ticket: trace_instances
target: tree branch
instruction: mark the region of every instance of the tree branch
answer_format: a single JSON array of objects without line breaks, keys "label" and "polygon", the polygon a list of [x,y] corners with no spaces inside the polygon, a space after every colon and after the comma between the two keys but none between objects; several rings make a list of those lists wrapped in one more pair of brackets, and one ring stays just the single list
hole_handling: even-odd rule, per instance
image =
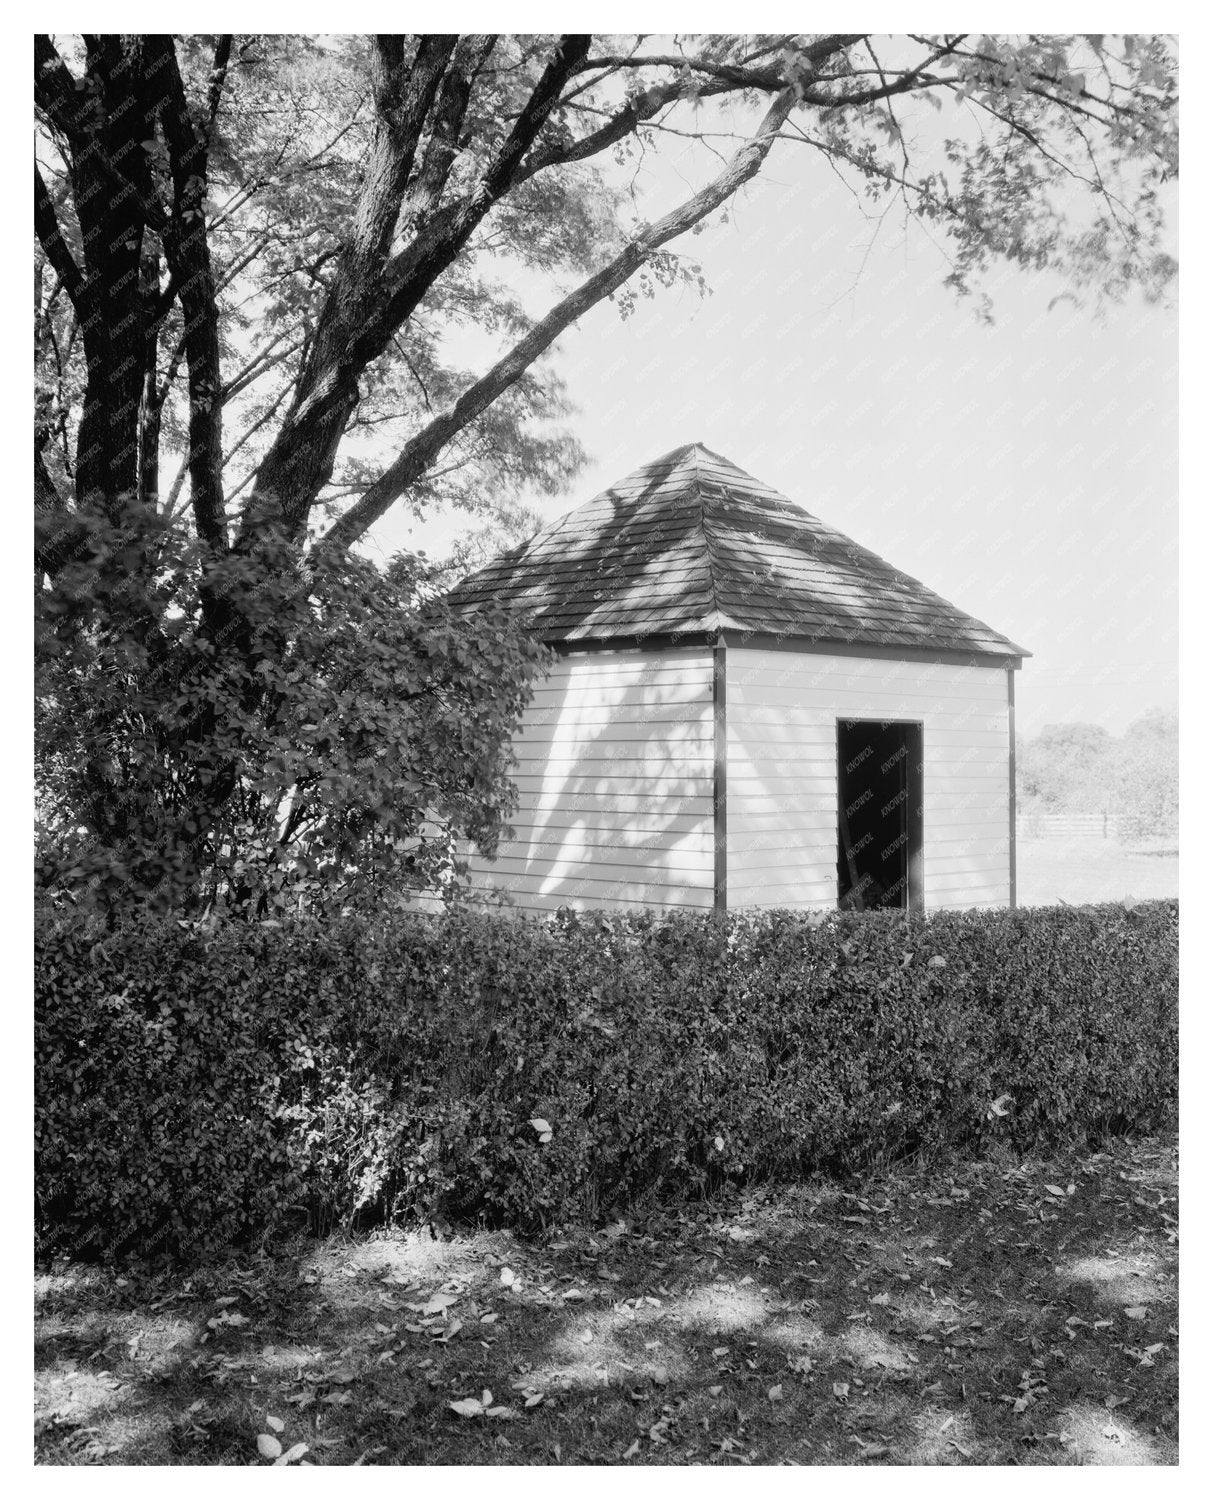
[{"label": "tree branch", "polygon": [[62,235],[53,203],[37,164],[35,162],[35,228],[39,241],[79,317],[81,313],[81,300],[84,280],[82,272]]},{"label": "tree branch", "polygon": [[653,252],[691,227],[724,202],[757,173],[796,101],[795,91],[787,88],[772,104],[755,135],[735,153],[725,170],[713,181],[632,240],[617,257],[554,307],[510,352],[460,397],[456,404],[411,439],[396,460],[317,544],[317,550],[345,549],[379,519],[399,496],[421,477],[441,450],[525,373],[527,369],[573,321],[628,280]]},{"label": "tree branch", "polygon": [[433,123],[420,168],[407,192],[405,206],[417,221],[423,221],[440,199],[458,152],[458,135],[464,119],[475,79],[489,58],[497,41],[496,35],[473,36],[460,39],[448,68],[433,110]]},{"label": "tree branch", "polygon": [[222,476],[222,395],[217,296],[207,234],[205,204],[209,141],[230,56],[232,37],[225,34],[217,44],[209,94],[210,113],[206,129],[192,125],[172,37],[156,39],[156,65],[164,80],[164,97],[159,116],[168,149],[174,186],[173,212],[162,241],[173,279],[178,285],[184,321],[189,394],[189,468],[192,507],[198,536],[216,551],[227,551],[227,535]]}]

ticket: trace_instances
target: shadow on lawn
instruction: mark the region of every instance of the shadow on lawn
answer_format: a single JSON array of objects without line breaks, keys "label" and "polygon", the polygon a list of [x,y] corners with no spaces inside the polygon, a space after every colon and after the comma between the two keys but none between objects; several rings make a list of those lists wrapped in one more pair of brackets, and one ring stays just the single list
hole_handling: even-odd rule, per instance
[{"label": "shadow on lawn", "polygon": [[904,1168],[848,1188],[824,1181],[746,1195],[529,1244],[488,1231],[435,1241],[427,1232],[305,1242],[184,1272],[136,1273],[61,1266],[36,1285],[37,1454],[43,1463],[259,1463],[259,1432],[286,1449],[306,1443],[305,1463],[1174,1463],[1176,1459],[1175,1173],[1172,1144],[1149,1140],[1049,1161]]}]

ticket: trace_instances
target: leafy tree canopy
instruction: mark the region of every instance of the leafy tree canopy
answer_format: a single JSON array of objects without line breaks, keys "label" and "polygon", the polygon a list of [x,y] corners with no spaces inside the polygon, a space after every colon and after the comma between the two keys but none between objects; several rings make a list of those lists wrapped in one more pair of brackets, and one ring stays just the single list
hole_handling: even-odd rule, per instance
[{"label": "leafy tree canopy", "polygon": [[1124,834],[1138,839],[1174,835],[1178,821],[1178,717],[1174,712],[1152,711],[1137,718],[1118,739],[1101,726],[1079,723],[1048,725],[1033,738],[1017,742],[1016,763],[1019,804],[1026,815],[1037,812],[1117,814]]}]

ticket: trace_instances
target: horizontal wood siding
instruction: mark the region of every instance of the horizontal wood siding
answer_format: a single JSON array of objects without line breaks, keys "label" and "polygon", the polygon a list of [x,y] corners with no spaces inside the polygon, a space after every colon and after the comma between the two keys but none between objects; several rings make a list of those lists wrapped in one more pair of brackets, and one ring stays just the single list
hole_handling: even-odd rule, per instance
[{"label": "horizontal wood siding", "polygon": [[514,742],[519,805],[512,819],[514,838],[502,842],[494,862],[474,855],[469,865],[474,887],[487,900],[503,899],[512,909],[540,913],[560,907],[711,907],[713,898],[712,792],[713,788],[712,663],[708,649],[598,652],[563,656],[536,691]]},{"label": "horizontal wood siding", "polygon": [[1009,898],[1009,813],[1007,691],[1005,670],[961,665],[893,661],[731,647],[727,653],[729,905],[823,909],[837,906],[837,719],[913,720],[923,724],[923,877],[926,909],[1005,905]]}]

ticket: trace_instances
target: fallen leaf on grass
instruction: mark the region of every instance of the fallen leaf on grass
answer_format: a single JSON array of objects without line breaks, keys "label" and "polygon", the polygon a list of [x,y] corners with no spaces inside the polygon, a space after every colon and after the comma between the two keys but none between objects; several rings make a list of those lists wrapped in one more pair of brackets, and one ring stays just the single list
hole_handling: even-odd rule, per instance
[{"label": "fallen leaf on grass", "polygon": [[1138,1320],[1143,1320],[1148,1316],[1149,1310],[1148,1306],[1142,1305],[1136,1305],[1124,1308],[1125,1316],[1131,1319]]},{"label": "fallen leaf on grass", "polygon": [[640,1450],[640,1444],[638,1439],[635,1439],[621,1457],[625,1460],[631,1459],[636,1456]]},{"label": "fallen leaf on grass", "polygon": [[275,1433],[281,1433],[284,1429],[284,1423],[282,1419],[269,1414],[266,1418],[266,1426]]},{"label": "fallen leaf on grass", "polygon": [[274,1460],[283,1452],[278,1438],[268,1433],[262,1433],[257,1435],[256,1444],[259,1454],[264,1458]]},{"label": "fallen leaf on grass", "polygon": [[274,1461],[274,1466],[287,1466],[298,1462],[309,1450],[308,1444],[299,1441],[289,1449],[279,1455]]},{"label": "fallen leaf on grass", "polygon": [[1122,1405],[1127,1404],[1130,1398],[1125,1396],[1110,1394],[1105,1399],[1105,1407],[1112,1410]]},{"label": "fallen leaf on grass", "polygon": [[499,1279],[501,1284],[507,1287],[513,1286],[517,1280],[515,1272],[511,1269],[507,1267],[502,1267],[499,1274]]},{"label": "fallen leaf on grass", "polygon": [[866,1443],[858,1437],[852,1437],[850,1440],[859,1446],[858,1458],[862,1461],[888,1456],[889,1450],[886,1444],[880,1443]]},{"label": "fallen leaf on grass", "polygon": [[833,1393],[836,1399],[843,1401],[847,1399],[849,1392],[849,1384],[846,1382],[836,1382],[833,1383]]},{"label": "fallen leaf on grass", "polygon": [[1052,1184],[1045,1184],[1045,1191],[1056,1197],[1066,1197],[1065,1189],[1060,1186]]},{"label": "fallen leaf on grass", "polygon": [[783,1389],[781,1384],[777,1384],[768,1389],[768,1399],[772,1402],[783,1401]]},{"label": "fallen leaf on grass", "polygon": [[707,1391],[708,1395],[712,1397],[717,1397],[722,1394],[724,1387],[721,1385],[708,1386]]}]

